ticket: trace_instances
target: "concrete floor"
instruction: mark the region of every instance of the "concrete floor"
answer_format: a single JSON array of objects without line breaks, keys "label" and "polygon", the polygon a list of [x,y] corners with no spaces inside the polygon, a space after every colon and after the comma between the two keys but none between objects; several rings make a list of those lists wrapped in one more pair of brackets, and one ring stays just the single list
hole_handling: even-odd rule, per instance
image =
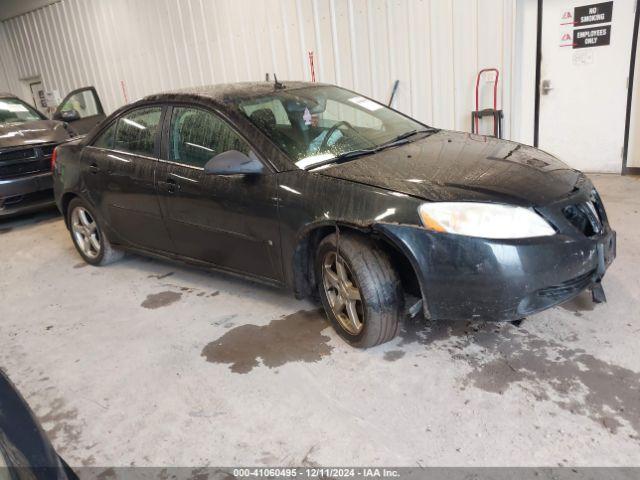
[{"label": "concrete floor", "polygon": [[586,296],[526,320],[519,329],[510,325],[441,324],[429,327],[409,325],[398,340],[368,351],[353,350],[338,338],[311,302],[294,300],[289,293],[216,274],[134,256],[106,268],[87,267],[75,251],[60,218],[53,211],[0,224],[0,363],[31,404],[59,452],[72,466],[315,465],[600,465],[638,465],[640,457],[640,294],[638,282],[640,267],[640,178],[594,175],[619,238],[618,257],[604,281],[609,303],[594,308]]}]

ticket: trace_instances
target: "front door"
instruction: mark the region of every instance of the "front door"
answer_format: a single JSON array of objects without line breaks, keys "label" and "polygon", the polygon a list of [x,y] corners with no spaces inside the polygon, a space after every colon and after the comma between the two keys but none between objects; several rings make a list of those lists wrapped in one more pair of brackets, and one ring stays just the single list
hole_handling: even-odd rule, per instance
[{"label": "front door", "polygon": [[589,172],[621,172],[622,164],[628,81],[635,7],[636,0],[616,0],[597,3],[572,0],[543,0],[540,92],[538,146],[562,159],[572,167]]},{"label": "front door", "polygon": [[86,134],[95,126],[106,118],[100,99],[94,87],[85,87],[70,92],[62,101],[53,115],[52,119],[68,122],[77,134]]},{"label": "front door", "polygon": [[276,281],[282,281],[281,258],[275,175],[266,168],[262,175],[206,175],[203,168],[206,162],[217,154],[233,149],[253,155],[247,142],[222,119],[209,110],[193,107],[174,106],[167,114],[165,130],[168,134],[156,175],[158,192],[167,226],[175,245],[176,254],[206,262],[227,270]]}]

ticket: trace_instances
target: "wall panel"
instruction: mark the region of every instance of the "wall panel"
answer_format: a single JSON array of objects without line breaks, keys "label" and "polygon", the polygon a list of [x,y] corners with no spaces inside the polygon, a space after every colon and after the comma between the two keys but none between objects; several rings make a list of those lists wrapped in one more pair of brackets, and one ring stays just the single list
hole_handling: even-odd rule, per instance
[{"label": "wall panel", "polygon": [[[428,123],[447,128],[469,130],[475,76],[479,68],[496,66],[501,69],[502,89],[500,106],[506,111],[506,135],[513,131],[516,139],[528,135],[517,118],[525,100],[533,102],[533,91],[517,90],[531,85],[521,79],[535,74],[512,69],[531,65],[522,61],[517,48],[531,45],[519,38],[514,25],[523,18],[519,8],[523,0],[96,0],[65,0],[5,21],[0,29],[2,68],[0,72],[0,86],[23,95],[19,80],[41,75],[46,89],[64,92],[89,84],[96,86],[109,112],[125,103],[123,85],[129,102],[158,91],[211,83],[263,80],[265,73],[277,72],[279,79],[310,79],[307,51],[314,51],[317,80],[352,88],[387,104],[394,80],[400,81],[394,107]],[[482,96],[488,102],[491,83],[482,84]]]},{"label": "wall panel", "polygon": [[19,75],[14,57],[14,51],[5,25],[0,22],[0,92],[20,92],[20,86],[18,80]]}]

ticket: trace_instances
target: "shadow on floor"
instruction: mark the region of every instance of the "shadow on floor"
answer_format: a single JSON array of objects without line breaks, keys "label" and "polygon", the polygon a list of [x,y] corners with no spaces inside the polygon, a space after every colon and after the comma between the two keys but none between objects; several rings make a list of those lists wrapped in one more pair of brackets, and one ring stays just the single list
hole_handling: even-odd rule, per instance
[{"label": "shadow on floor", "polygon": [[0,218],[0,235],[39,224],[58,221],[62,221],[62,217],[56,207],[54,206],[41,211],[17,215],[6,218]]}]

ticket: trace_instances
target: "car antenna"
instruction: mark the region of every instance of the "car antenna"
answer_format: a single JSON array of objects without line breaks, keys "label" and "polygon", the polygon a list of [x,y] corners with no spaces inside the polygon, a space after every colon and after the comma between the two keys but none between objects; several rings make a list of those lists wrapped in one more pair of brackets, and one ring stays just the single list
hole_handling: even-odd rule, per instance
[{"label": "car antenna", "polygon": [[276,74],[275,73],[273,74],[274,78],[274,85],[275,89],[284,89],[285,87],[282,83],[278,81]]}]

